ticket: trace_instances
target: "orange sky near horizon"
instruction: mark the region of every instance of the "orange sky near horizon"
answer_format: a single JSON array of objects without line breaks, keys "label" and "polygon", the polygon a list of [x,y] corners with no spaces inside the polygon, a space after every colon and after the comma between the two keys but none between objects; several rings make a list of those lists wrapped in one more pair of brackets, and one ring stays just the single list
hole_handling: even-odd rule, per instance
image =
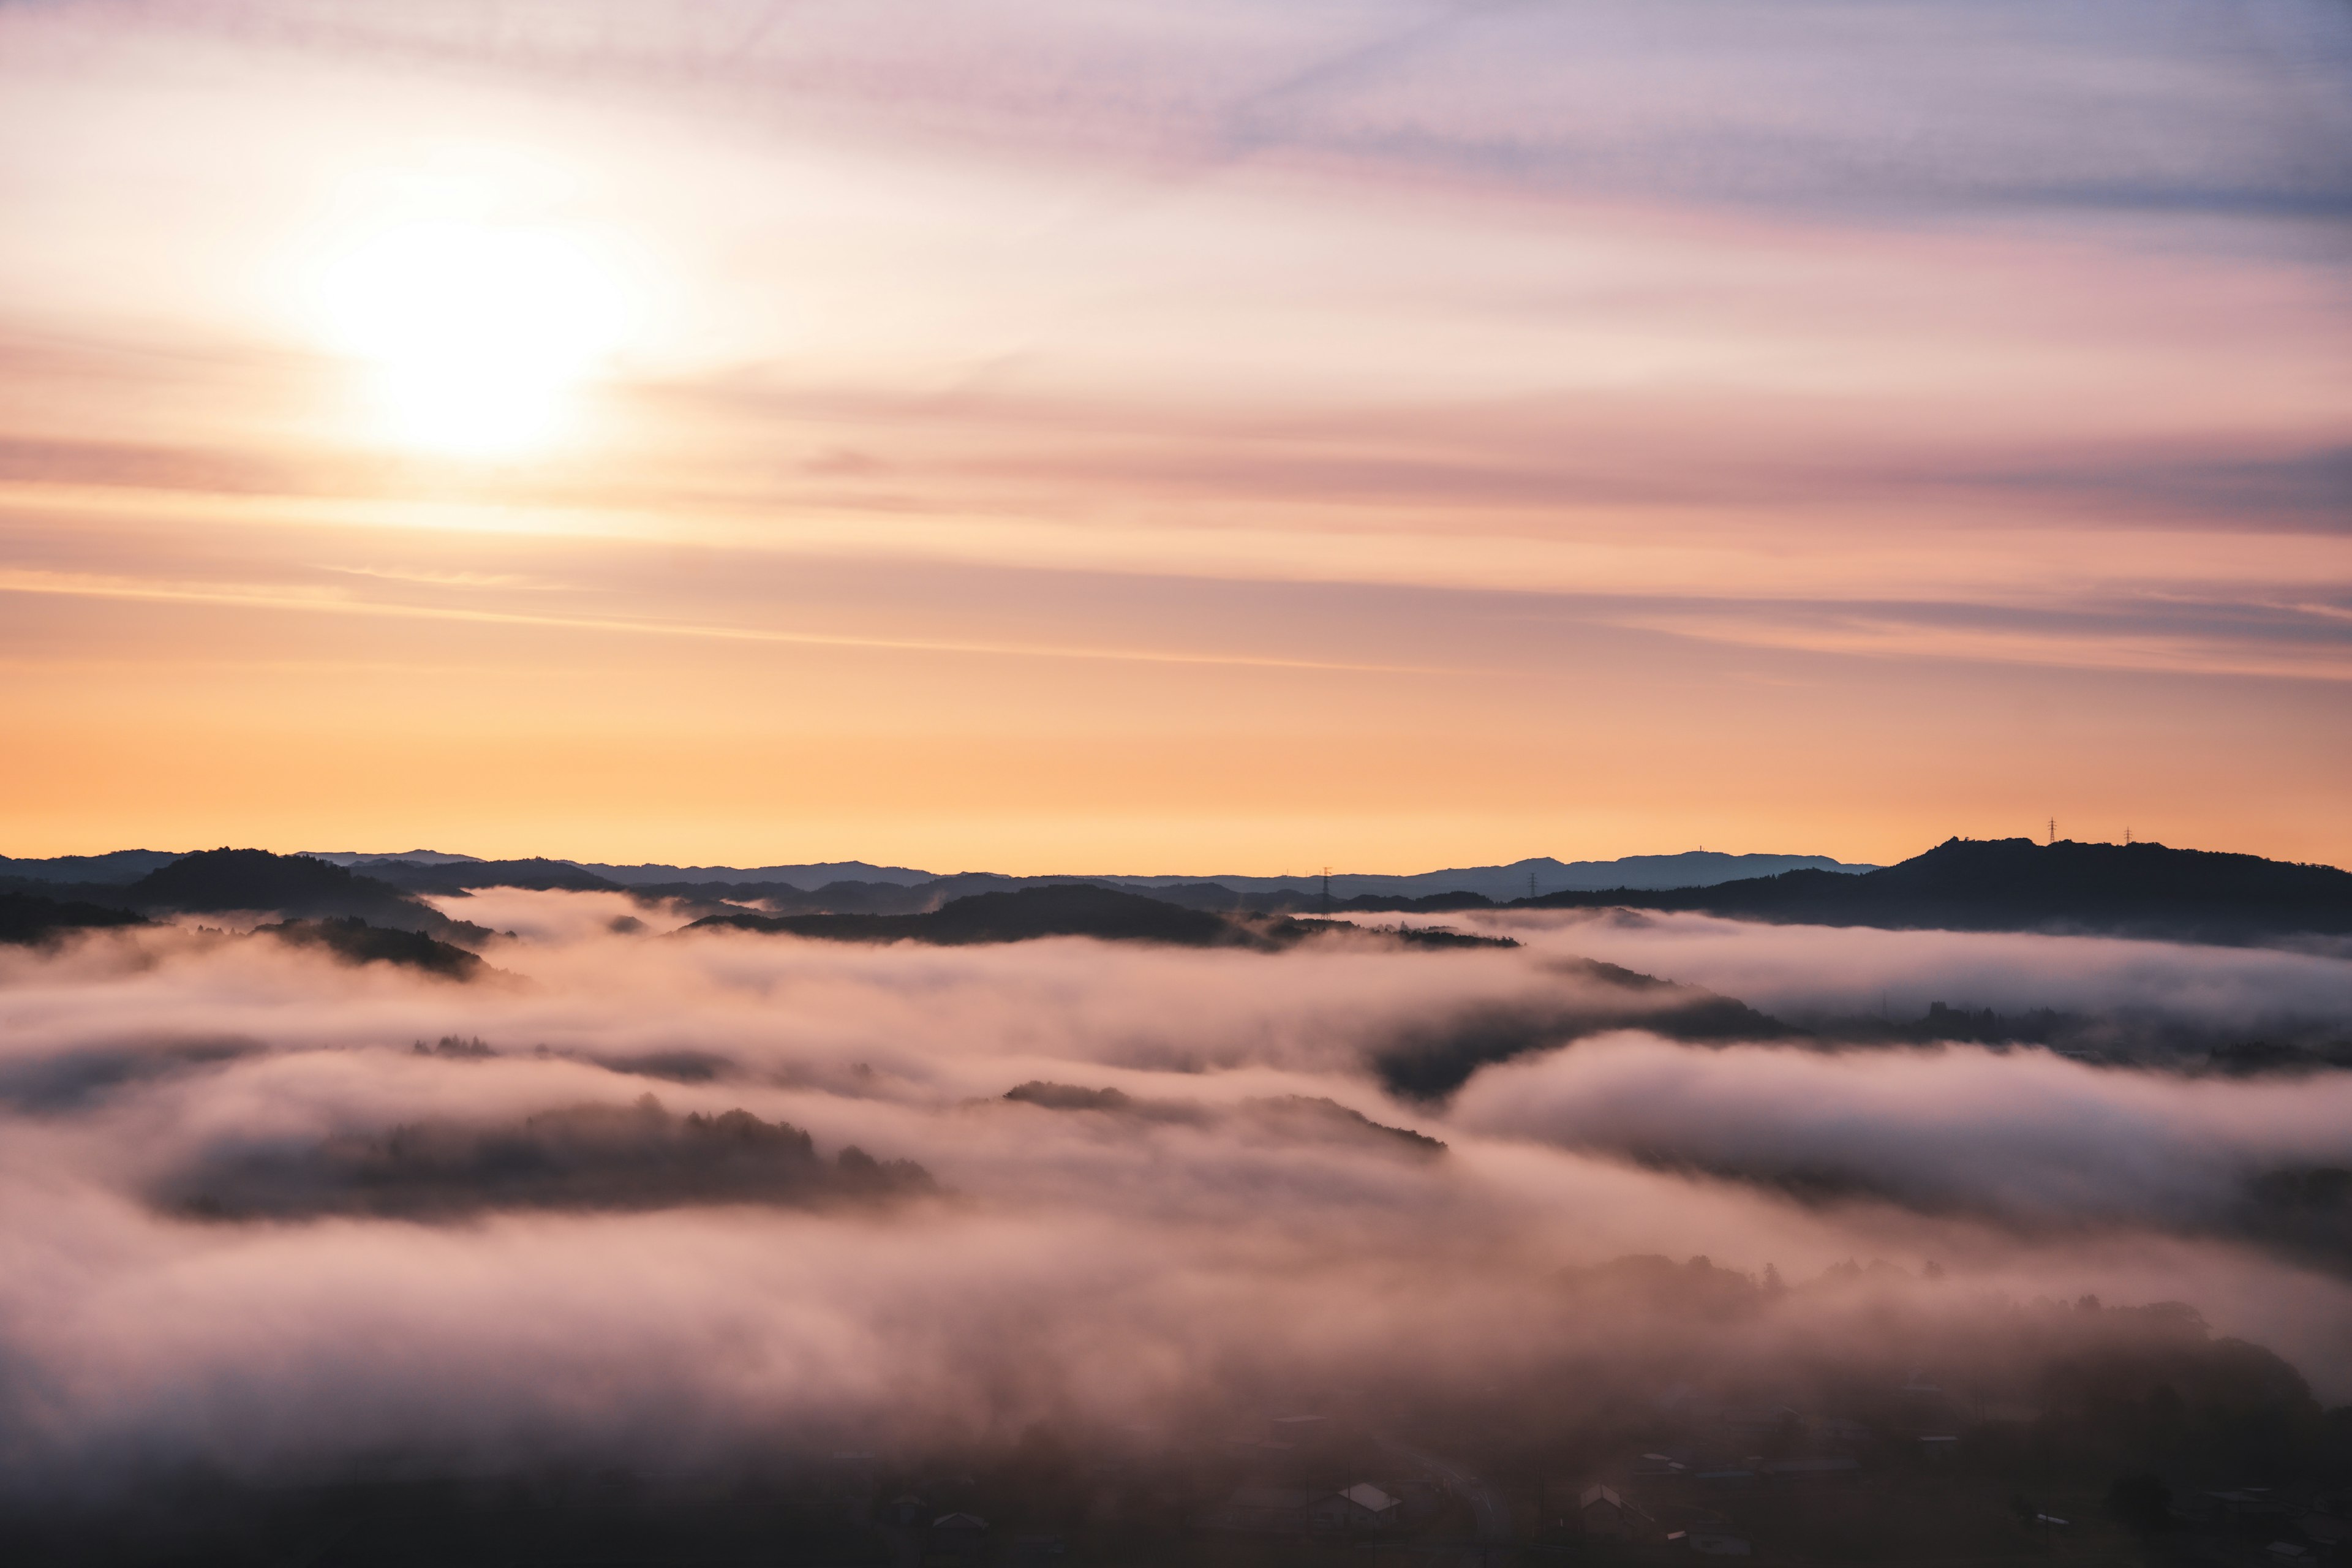
[{"label": "orange sky near horizon", "polygon": [[1360,872],[1716,847],[1894,861],[1952,835],[2124,837],[2352,866],[2352,18],[2318,3],[2223,19],[2195,6],[1603,3],[1572,14],[1396,4],[920,6],[320,0],[62,0],[0,16],[0,854],[254,846],[751,864],[838,859],[1020,872]]}]

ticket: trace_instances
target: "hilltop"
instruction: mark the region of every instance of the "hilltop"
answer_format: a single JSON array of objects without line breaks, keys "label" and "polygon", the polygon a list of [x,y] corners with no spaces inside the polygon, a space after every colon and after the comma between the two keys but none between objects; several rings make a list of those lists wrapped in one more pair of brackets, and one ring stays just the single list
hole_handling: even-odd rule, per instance
[{"label": "hilltop", "polygon": [[1519,900],[1512,907],[1551,908],[1611,906],[1689,911],[1785,923],[1983,931],[2078,931],[2218,942],[2240,942],[2296,935],[2352,933],[2352,872],[2243,855],[2175,848],[2158,844],[2036,843],[2030,839],[1969,840],[1954,837],[1916,858],[1853,878],[1804,869],[1695,889],[1573,891]]},{"label": "hilltop", "polygon": [[[310,857],[278,855],[260,849],[225,847],[182,856],[122,883],[12,878],[19,898],[33,897],[122,912],[131,917],[174,913],[274,913],[291,920],[357,919],[382,930],[421,933],[446,942],[479,942],[493,934],[482,927],[452,920],[406,889]],[[80,919],[79,924],[120,923]]]},{"label": "hilltop", "polygon": [[306,857],[277,855],[258,849],[226,847],[191,854],[136,880],[121,890],[125,902],[142,910],[193,912],[270,911],[299,919],[357,918],[374,927],[444,937],[457,934],[487,939],[488,931],[453,921],[410,893],[383,881]]}]

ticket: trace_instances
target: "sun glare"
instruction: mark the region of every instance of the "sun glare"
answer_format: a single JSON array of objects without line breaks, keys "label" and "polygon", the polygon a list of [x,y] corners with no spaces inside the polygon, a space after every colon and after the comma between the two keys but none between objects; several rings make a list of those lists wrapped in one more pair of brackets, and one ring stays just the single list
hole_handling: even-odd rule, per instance
[{"label": "sun glare", "polygon": [[381,233],[352,249],[329,269],[320,294],[326,326],[339,348],[367,362],[385,437],[409,447],[470,456],[511,456],[547,446],[560,434],[579,392],[619,347],[627,322],[627,300],[615,270],[579,237],[550,229],[465,223],[417,223]]}]

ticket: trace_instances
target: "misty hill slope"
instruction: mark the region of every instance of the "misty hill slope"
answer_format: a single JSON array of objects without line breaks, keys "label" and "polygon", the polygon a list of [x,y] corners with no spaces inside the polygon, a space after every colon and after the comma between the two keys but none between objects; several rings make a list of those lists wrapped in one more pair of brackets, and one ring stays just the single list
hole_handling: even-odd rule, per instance
[{"label": "misty hill slope", "polygon": [[0,943],[28,944],[42,942],[75,930],[145,924],[143,918],[132,911],[98,904],[14,891],[0,891]]},{"label": "misty hill slope", "polygon": [[484,929],[452,921],[399,888],[321,861],[256,849],[223,848],[189,855],[120,889],[121,900],[135,909],[192,912],[271,911],[297,919],[357,918],[374,927],[467,940],[483,940],[490,934]]},{"label": "misty hill slope", "polygon": [[1114,1088],[1094,1089],[1044,1080],[1030,1080],[1004,1092],[1003,1101],[1055,1111],[1097,1112],[1150,1122],[1197,1126],[1221,1124],[1288,1142],[1355,1143],[1386,1152],[1428,1157],[1446,1152],[1446,1143],[1418,1131],[1378,1122],[1326,1097],[1294,1096],[1249,1098],[1229,1107],[1213,1107],[1195,1101],[1139,1100]]},{"label": "misty hill slope", "polygon": [[823,914],[778,916],[717,915],[694,922],[688,930],[720,926],[838,941],[866,942],[912,941],[939,945],[990,944],[1070,935],[1191,946],[1257,946],[1263,941],[1246,928],[1216,914],[1187,909],[1146,897],[1084,884],[1067,884],[976,895],[954,900],[931,912],[899,915]]},{"label": "misty hill slope", "polygon": [[499,1126],[426,1121],[396,1127],[381,1135],[336,1135],[303,1150],[270,1148],[207,1156],[155,1194],[162,1207],[194,1219],[295,1218],[344,1215],[435,1221],[505,1209],[638,1211],[700,1205],[740,1204],[803,1206],[887,1200],[937,1191],[929,1173],[910,1161],[877,1161],[852,1145],[825,1161],[807,1132],[787,1123],[769,1123],[743,1110],[677,1117],[647,1095],[631,1106],[585,1105],[544,1112]]},{"label": "misty hill slope", "polygon": [[1518,902],[1519,908],[1617,906],[1692,911],[1778,922],[1957,930],[2080,931],[2227,942],[2291,935],[2352,933],[2352,874],[2334,868],[2273,861],[2252,856],[2173,848],[2157,844],[2037,844],[2028,838],[1980,841],[1954,838],[1908,861],[1854,878],[1802,869],[1767,879],[1662,892],[1621,889],[1594,893],[1567,892]]},{"label": "misty hill slope", "polygon": [[387,963],[466,982],[494,972],[475,953],[415,931],[377,928],[355,917],[331,917],[314,921],[293,921],[257,928],[255,936],[266,935],[290,946],[322,950],[350,964]]},{"label": "misty hill slope", "polygon": [[1786,1039],[1805,1033],[1731,997],[1593,960],[1571,958],[1549,960],[1546,966],[1563,982],[1558,997],[1472,1008],[1443,1018],[1402,1025],[1371,1052],[1371,1066],[1391,1094],[1433,1101],[1449,1096],[1481,1068],[1610,1032],[1634,1028],[1675,1040],[1706,1044]]},{"label": "misty hill slope", "polygon": [[999,943],[1061,937],[1076,937],[1194,947],[1234,947],[1278,952],[1315,935],[1355,936],[1419,947],[1510,947],[1517,944],[1506,939],[1471,937],[1449,931],[1371,931],[1334,922],[1239,919],[1105,887],[1076,882],[979,894],[955,900],[932,911],[898,915],[831,913],[772,916],[720,913],[695,921],[685,930],[728,928],[835,941],[879,942],[910,941],[938,945]]}]

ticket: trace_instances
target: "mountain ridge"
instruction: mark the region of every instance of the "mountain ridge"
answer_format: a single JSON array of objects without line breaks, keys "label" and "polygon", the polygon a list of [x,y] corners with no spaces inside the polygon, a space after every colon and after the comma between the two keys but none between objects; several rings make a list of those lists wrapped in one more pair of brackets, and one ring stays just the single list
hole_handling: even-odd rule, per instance
[{"label": "mountain ridge", "polygon": [[[1562,861],[1549,856],[1494,865],[1445,868],[1422,873],[1339,873],[1304,875],[1071,873],[1021,875],[986,871],[938,872],[856,860],[751,867],[606,863],[544,857],[496,859],[432,849],[373,855],[347,852],[306,852],[306,856],[423,891],[452,891],[493,884],[481,879],[504,875],[549,876],[554,868],[570,868],[614,889],[678,890],[699,887],[781,887],[803,893],[856,885],[904,889],[983,881],[1006,887],[1083,882],[1142,889],[1213,884],[1245,896],[1329,891],[1334,898],[1416,896],[1475,892],[1497,902],[1534,893],[1581,889],[1695,887],[1802,868],[1856,875],[1881,868],[1822,856],[1696,850],[1599,860]],[[0,875],[37,876],[45,862],[0,859]],[[518,886],[590,886],[575,879],[568,882],[517,882]]]},{"label": "mountain ridge", "polygon": [[2144,841],[2123,845],[2026,839],[1973,840],[1955,837],[1910,859],[1852,879],[1805,870],[1695,889],[1577,890],[1516,901],[1515,908],[1619,907],[1697,912],[1771,922],[1924,929],[2095,933],[2229,943],[2290,936],[2352,934],[2352,873],[2331,866],[2277,861],[2244,854],[2178,848]]}]

